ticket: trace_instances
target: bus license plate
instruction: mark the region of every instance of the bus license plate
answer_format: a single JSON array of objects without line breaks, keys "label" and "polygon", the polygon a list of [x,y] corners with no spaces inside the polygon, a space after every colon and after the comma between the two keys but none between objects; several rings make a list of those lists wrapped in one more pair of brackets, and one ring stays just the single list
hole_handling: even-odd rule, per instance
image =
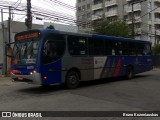
[{"label": "bus license plate", "polygon": [[23,77],[18,77],[18,80],[23,80]]}]

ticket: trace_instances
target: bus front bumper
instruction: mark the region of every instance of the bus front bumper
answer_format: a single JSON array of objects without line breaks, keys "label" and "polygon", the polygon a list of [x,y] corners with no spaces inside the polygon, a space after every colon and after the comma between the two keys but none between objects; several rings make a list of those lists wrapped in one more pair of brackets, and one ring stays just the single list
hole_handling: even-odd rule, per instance
[{"label": "bus front bumper", "polygon": [[11,77],[14,81],[25,82],[32,83],[33,84],[37,84],[41,85],[42,84],[41,79],[41,74],[39,73],[35,73],[31,75],[17,75],[13,73],[11,73]]}]

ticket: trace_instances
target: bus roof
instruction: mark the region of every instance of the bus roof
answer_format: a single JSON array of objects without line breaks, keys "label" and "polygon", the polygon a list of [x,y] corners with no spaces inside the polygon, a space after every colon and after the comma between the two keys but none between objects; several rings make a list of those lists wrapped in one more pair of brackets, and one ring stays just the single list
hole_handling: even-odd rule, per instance
[{"label": "bus roof", "polygon": [[140,40],[129,38],[120,37],[110,36],[103,35],[93,34],[93,36],[92,34],[93,38],[100,38],[105,39],[114,40],[127,41],[140,42],[148,42],[150,41]]},{"label": "bus roof", "polygon": [[67,32],[61,31],[50,29],[42,29],[42,31],[50,31],[54,32],[52,31],[59,33],[73,35],[77,35],[78,37],[78,35],[82,36],[86,36],[96,38],[108,39],[113,40],[119,40],[126,41],[141,42],[147,42],[151,43],[149,41],[141,40],[134,39],[121,37],[109,36],[105,35],[91,34],[81,33],[77,33]]},{"label": "bus roof", "polygon": [[[45,34],[49,32],[59,33],[63,34],[74,35],[79,36],[83,36],[95,38],[107,39],[112,40],[128,41],[139,42],[147,42],[151,43],[151,42],[143,40],[140,40],[128,38],[121,37],[109,36],[105,35],[93,34],[79,33],[67,32],[51,29],[33,29],[33,31],[38,30]],[[19,34],[27,32],[28,31],[24,31],[19,33],[17,34]]]}]

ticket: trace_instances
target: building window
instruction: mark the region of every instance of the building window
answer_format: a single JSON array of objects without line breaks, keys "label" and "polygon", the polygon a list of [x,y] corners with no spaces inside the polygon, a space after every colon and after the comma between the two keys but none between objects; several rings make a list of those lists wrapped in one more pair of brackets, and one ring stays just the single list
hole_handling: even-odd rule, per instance
[{"label": "building window", "polygon": [[99,4],[103,2],[103,0],[94,0],[94,4],[97,5],[95,4]]},{"label": "building window", "polygon": [[82,19],[85,19],[86,18],[86,14],[83,14],[82,17]]},{"label": "building window", "polygon": [[135,24],[135,28],[140,28],[140,24]]},{"label": "building window", "polygon": [[86,7],[84,4],[82,7],[82,11],[85,11]]},{"label": "building window", "polygon": [[81,16],[77,16],[77,19],[80,20],[81,18]]},{"label": "building window", "polygon": [[152,28],[151,24],[150,26],[149,24],[149,30],[151,33]]},{"label": "building window", "polygon": [[151,20],[151,13],[149,13],[149,20]]},{"label": "building window", "polygon": [[80,12],[81,11],[81,7],[78,7],[78,11]]},{"label": "building window", "polygon": [[160,13],[155,13],[155,18],[159,18],[160,20]]},{"label": "building window", "polygon": [[148,2],[148,8],[152,9],[150,8],[152,8],[151,2]]},{"label": "building window", "polygon": [[87,9],[90,9],[90,4],[87,4]]},{"label": "building window", "polygon": [[155,7],[160,7],[160,2],[155,2]]},{"label": "building window", "polygon": [[90,18],[91,16],[91,14],[89,13],[87,13],[87,18]]}]

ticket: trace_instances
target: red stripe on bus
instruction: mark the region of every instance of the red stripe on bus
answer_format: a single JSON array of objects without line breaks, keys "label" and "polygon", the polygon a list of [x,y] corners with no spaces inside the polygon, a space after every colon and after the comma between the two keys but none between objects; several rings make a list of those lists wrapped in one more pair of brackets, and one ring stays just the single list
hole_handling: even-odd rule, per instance
[{"label": "red stripe on bus", "polygon": [[119,58],[116,68],[114,72],[114,77],[117,77],[119,74],[122,64],[121,59]]}]

